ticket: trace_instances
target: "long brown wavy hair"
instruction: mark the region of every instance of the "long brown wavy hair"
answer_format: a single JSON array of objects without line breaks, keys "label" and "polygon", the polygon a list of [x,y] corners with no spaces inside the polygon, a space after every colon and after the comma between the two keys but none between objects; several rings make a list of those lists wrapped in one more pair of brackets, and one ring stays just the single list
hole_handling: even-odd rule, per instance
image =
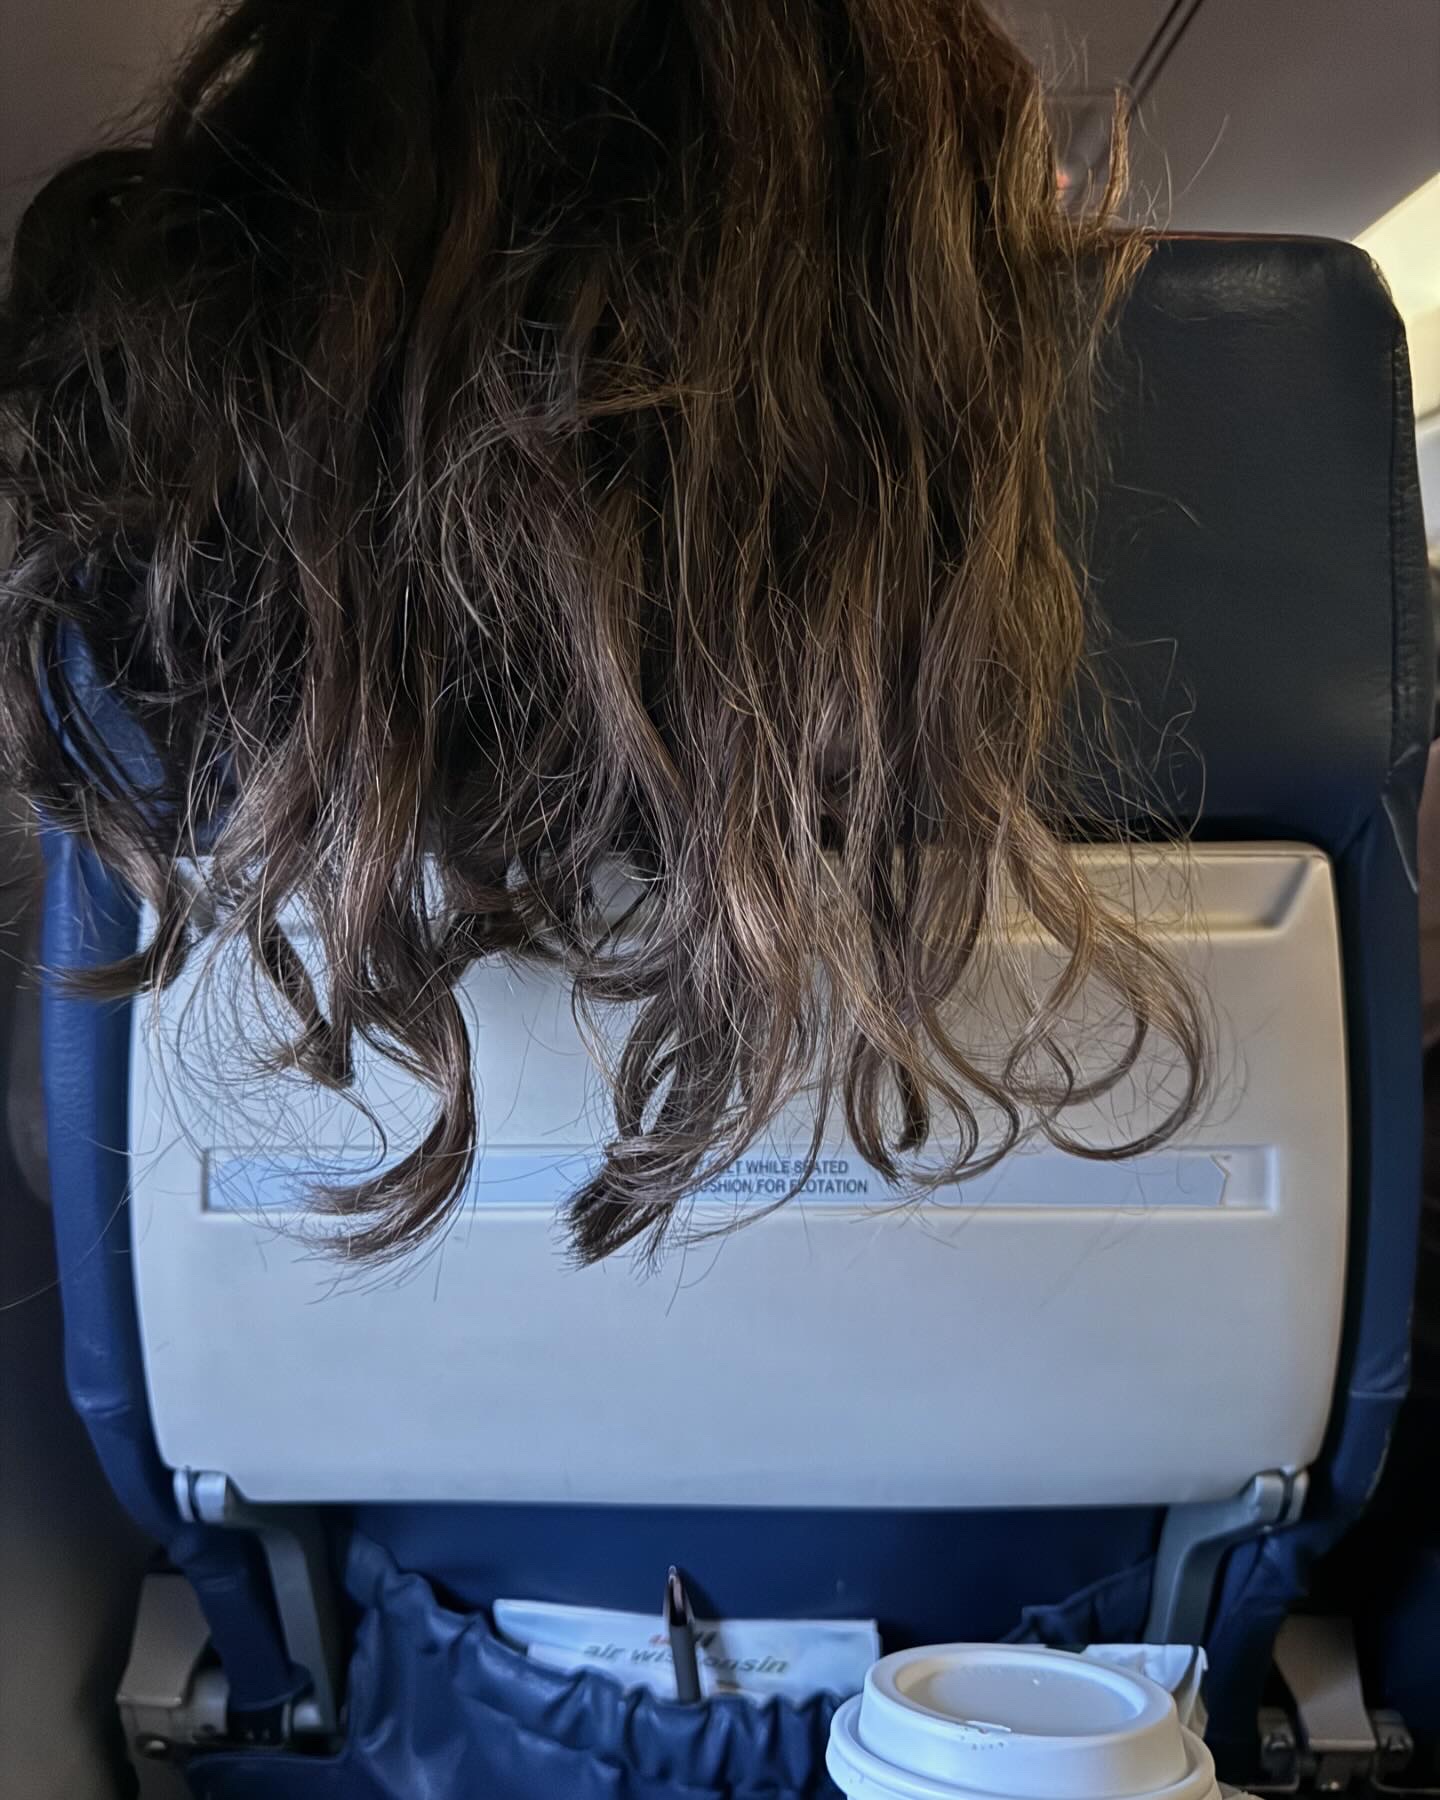
[{"label": "long brown wavy hair", "polygon": [[[154,934],[100,982],[107,993],[162,986],[197,944],[242,939],[295,1018],[285,1058],[317,1080],[343,1085],[364,1039],[434,1091],[433,1123],[401,1161],[323,1202],[348,1214],[351,1251],[381,1257],[423,1241],[464,1194],[478,1114],[457,980],[480,957],[556,959],[585,1015],[624,1018],[604,1161],[569,1204],[578,1257],[657,1246],[678,1208],[803,1094],[889,1179],[928,1186],[963,1178],[1035,1134],[1082,1154],[1121,1155],[1165,1139],[1198,1105],[1207,1055],[1197,996],[1134,916],[1096,895],[1066,844],[1071,703],[1087,652],[1087,609],[1058,518],[1102,332],[1143,253],[1136,238],[1064,213],[1035,71],[974,0],[243,0],[220,11],[172,80],[141,140],[91,156],[57,177],[20,229],[0,336],[0,475],[18,513],[17,550],[3,579],[0,702],[13,778],[53,825],[83,834],[154,910]],[[1001,909],[1057,946],[1059,977],[1018,1008],[999,1060],[968,1043],[964,994]],[[1184,1075],[1163,1117],[1118,1149],[1071,1141],[1066,1110],[1124,1078],[1149,1038],[1167,1040]],[[1066,1047],[1065,1012],[1097,982],[1129,1024],[1098,1076]],[[286,907],[307,915],[321,953],[314,977],[282,928]],[[98,719],[98,693],[144,746],[126,755]],[[614,872],[635,897],[617,918]]]}]

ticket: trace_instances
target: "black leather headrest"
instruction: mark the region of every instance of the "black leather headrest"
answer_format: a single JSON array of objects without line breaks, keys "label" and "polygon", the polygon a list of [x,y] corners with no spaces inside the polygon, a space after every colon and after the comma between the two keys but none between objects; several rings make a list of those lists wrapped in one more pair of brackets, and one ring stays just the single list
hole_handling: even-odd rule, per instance
[{"label": "black leather headrest", "polygon": [[1105,451],[1087,557],[1094,597],[1113,639],[1101,665],[1102,683],[1120,699],[1120,731],[1135,740],[1167,807],[1205,832],[1298,837],[1338,850],[1373,811],[1397,767],[1429,745],[1435,671],[1404,331],[1373,263],[1352,245],[1299,239],[1187,237],[1159,241],[1118,329],[1101,435]]}]

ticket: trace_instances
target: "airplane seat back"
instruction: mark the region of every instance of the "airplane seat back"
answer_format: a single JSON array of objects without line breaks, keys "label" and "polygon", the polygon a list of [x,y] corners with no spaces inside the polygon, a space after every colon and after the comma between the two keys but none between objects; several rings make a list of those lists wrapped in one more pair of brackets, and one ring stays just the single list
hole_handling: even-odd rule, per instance
[{"label": "airplane seat back", "polygon": [[[1413,823],[1432,710],[1433,670],[1403,333],[1371,264],[1351,247],[1300,240],[1160,240],[1116,335],[1086,565],[1106,631],[1100,661],[1148,791],[1130,807],[1096,762],[1090,818],[1107,815],[1088,862],[1149,913],[1208,984],[1220,1032],[1216,1102],[1185,1140],[1136,1164],[1096,1165],[1021,1154],[973,1188],[897,1211],[836,1137],[810,1194],[644,1284],[618,1263],[576,1274],[557,1253],[552,1207],[595,1149],[594,1085],[559,991],[544,976],[482,967],[465,982],[485,1103],[485,1153],[463,1216],[431,1260],[398,1279],[344,1281],[290,1230],[307,1182],[378,1153],[347,1108],[289,1083],[235,1080],[221,1011],[182,986],[159,1014],[45,993],[47,1102],[72,1389],[116,1489],[191,1579],[201,1612],[169,1595],[192,1647],[211,1638],[224,1676],[203,1691],[220,1744],[188,1765],[205,1795],[392,1795],[445,1778],[490,1794],[822,1793],[827,1698],[790,1709],[636,1701],[601,1673],[566,1676],[528,1664],[490,1633],[485,1608],[500,1594],[651,1610],[667,1563],[685,1565],[717,1615],[878,1618],[887,1646],[955,1638],[1205,1642],[1212,1741],[1228,1776],[1245,1777],[1275,1634],[1317,1558],[1364,1507],[1405,1386],[1405,1322],[1414,1269],[1420,1129]],[[137,909],[77,843],[50,842],[46,968],[99,963],[135,942]],[[764,1203],[805,1120],[790,1119],[702,1203],[712,1217]],[[382,1125],[413,1131],[417,1097],[381,1068],[363,1076]],[[1156,1061],[1124,1096],[1121,1118],[1143,1114]],[[1166,842],[1194,826],[1188,861]]]},{"label": "airplane seat back", "polygon": [[[1303,1619],[1290,1628],[1328,1633],[1335,1642],[1352,1632],[1363,1701],[1392,1743],[1387,1780],[1393,1786],[1428,1792],[1440,1788],[1440,1508],[1435,1503],[1440,1484],[1440,1046],[1431,1035],[1424,1062],[1424,1197],[1411,1328],[1411,1381],[1392,1435],[1380,1480],[1360,1522],[1316,1568]],[[1422,812],[1422,884],[1428,877],[1424,832],[1435,830],[1429,794]],[[1318,1658],[1309,1658],[1317,1700],[1331,1685]],[[1437,754],[1432,750],[1428,780],[1436,780]],[[1307,1663],[1302,1661],[1298,1677],[1306,1689]]]}]

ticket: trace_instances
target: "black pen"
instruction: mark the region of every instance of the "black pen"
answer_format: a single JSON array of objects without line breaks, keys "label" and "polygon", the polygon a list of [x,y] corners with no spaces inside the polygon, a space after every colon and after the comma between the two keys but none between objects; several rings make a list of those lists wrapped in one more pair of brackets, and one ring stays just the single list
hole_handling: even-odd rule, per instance
[{"label": "black pen", "polygon": [[701,1700],[701,1691],[693,1611],[687,1590],[676,1567],[672,1566],[668,1570],[663,1611],[663,1618],[673,1658],[677,1702],[688,1704]]}]

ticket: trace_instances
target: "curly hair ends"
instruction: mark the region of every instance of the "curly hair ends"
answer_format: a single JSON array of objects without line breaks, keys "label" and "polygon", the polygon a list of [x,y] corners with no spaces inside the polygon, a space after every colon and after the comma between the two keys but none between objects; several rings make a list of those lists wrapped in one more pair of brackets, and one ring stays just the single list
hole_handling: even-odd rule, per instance
[{"label": "curly hair ends", "polygon": [[[198,944],[244,941],[295,1023],[286,1056],[314,1078],[342,1084],[362,1040],[424,1079],[435,1105],[425,1139],[377,1177],[318,1201],[345,1213],[349,1253],[389,1257],[425,1240],[463,1196],[478,1130],[457,980],[476,959],[505,954],[558,960],[586,1015],[625,1018],[605,1160],[568,1207],[577,1257],[657,1248],[681,1205],[801,1094],[838,1119],[875,1169],[927,1187],[964,1178],[1035,1133],[1085,1154],[1127,1155],[1176,1131],[1199,1105],[1209,1052],[1199,997],[1142,926],[1091,888],[1064,840],[1072,699],[1086,659],[1087,612],[1056,513],[1104,328],[1144,252],[1136,238],[1063,213],[1037,76],[975,0],[367,0],[240,0],[221,11],[172,81],[141,141],[76,164],[43,193],[20,232],[0,332],[0,478],[18,516],[17,548],[1,584],[0,704],[13,778],[54,825],[83,834],[154,910],[154,936],[97,984],[111,994],[162,986]],[[962,990],[1005,907],[1056,946],[1060,978],[1023,1008],[1001,1060],[966,1047]],[[1126,1075],[1147,1039],[1169,1043],[1184,1074],[1167,1115],[1135,1143],[1095,1152],[1066,1136],[1067,1109]],[[1098,982],[1130,1024],[1106,1072],[1081,1074],[1061,1026],[1083,984]],[[76,644],[148,747],[122,760],[76,678]],[[307,915],[320,950],[313,980],[282,926],[289,906]],[[640,897],[618,920],[606,896],[619,869]]]}]

